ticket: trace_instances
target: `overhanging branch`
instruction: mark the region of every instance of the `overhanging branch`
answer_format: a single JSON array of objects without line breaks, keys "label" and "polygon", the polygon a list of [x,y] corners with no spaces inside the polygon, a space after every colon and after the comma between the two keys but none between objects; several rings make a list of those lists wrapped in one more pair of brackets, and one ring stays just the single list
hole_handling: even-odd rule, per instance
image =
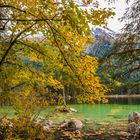
[{"label": "overhanging branch", "polygon": [[6,57],[11,49],[14,45],[19,37],[25,32],[29,29],[33,27],[36,23],[35,21],[35,23],[23,30],[16,36],[14,40],[11,40],[8,48],[5,52],[0,61],[0,66],[1,66]]}]

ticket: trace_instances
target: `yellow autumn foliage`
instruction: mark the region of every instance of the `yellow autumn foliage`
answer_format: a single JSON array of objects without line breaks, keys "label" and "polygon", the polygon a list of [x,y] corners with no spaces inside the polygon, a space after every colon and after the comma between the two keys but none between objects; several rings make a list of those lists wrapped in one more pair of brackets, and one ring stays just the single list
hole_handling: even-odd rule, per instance
[{"label": "yellow autumn foliage", "polygon": [[59,89],[63,89],[63,85],[61,84],[62,83],[57,80],[52,78],[54,77],[50,76],[47,78],[47,85],[51,86],[52,87],[57,90]]},{"label": "yellow autumn foliage", "polygon": [[[96,100],[100,100],[100,94],[107,92],[107,88],[102,84],[100,79],[96,72],[98,67],[98,63],[97,58],[91,57],[84,53],[84,48],[89,44],[95,41],[91,35],[89,24],[90,22],[94,25],[105,26],[106,24],[106,19],[113,15],[115,13],[110,9],[102,9],[98,7],[98,2],[87,1],[83,1],[84,6],[85,4],[85,9],[82,9],[79,4],[72,0],[67,1],[63,0],[58,1],[54,0],[28,0],[1,0],[1,25],[6,27],[0,34],[2,36],[0,42],[0,88],[2,92],[0,94],[4,94],[6,90],[6,92],[10,94],[11,92],[16,94],[19,93],[26,96],[34,92],[38,93],[41,97],[48,96],[49,90],[56,91],[62,93],[63,87],[72,87],[76,92],[76,89],[80,90],[83,95],[88,98],[84,103],[90,102]],[[94,7],[87,10],[86,7],[88,4],[92,4],[96,5],[94,10]]]}]

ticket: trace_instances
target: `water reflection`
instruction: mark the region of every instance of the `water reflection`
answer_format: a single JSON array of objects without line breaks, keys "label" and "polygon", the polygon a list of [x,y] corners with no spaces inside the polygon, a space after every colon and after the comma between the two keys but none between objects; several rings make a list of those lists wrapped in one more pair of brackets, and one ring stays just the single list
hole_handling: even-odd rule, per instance
[{"label": "water reflection", "polygon": [[109,102],[109,104],[127,104],[130,105],[128,104],[132,105],[135,104],[136,106],[136,104],[139,105],[140,105],[140,97],[126,97],[122,98],[108,98]]}]

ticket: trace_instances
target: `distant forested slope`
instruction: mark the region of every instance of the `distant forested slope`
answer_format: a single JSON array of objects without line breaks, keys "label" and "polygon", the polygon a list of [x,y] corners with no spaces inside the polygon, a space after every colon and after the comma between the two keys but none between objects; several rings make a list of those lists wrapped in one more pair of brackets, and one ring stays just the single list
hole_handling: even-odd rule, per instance
[{"label": "distant forested slope", "polygon": [[[97,57],[99,61],[99,67],[98,71],[97,71],[101,78],[104,84],[107,84],[113,91],[114,92],[118,94],[131,94],[136,93],[134,94],[139,94],[140,88],[140,54],[139,56],[140,45],[138,42],[133,44],[131,44],[128,46],[126,46],[127,42],[120,42],[120,38],[123,38],[124,35],[118,34],[107,28],[96,27],[92,29],[92,36],[96,39],[95,43],[94,43],[90,45],[85,49],[86,53],[87,53],[91,56]],[[124,52],[125,48],[127,52],[125,54]],[[121,46],[124,43],[124,47]]]}]

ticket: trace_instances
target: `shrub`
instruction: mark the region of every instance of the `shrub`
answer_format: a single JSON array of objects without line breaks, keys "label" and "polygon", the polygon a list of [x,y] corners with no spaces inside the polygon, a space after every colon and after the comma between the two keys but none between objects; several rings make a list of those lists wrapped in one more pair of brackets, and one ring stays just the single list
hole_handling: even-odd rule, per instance
[{"label": "shrub", "polygon": [[10,139],[10,138],[12,135],[12,128],[13,126],[11,122],[7,119],[5,118],[7,117],[3,117],[1,118],[0,119],[0,140],[3,140]]}]

